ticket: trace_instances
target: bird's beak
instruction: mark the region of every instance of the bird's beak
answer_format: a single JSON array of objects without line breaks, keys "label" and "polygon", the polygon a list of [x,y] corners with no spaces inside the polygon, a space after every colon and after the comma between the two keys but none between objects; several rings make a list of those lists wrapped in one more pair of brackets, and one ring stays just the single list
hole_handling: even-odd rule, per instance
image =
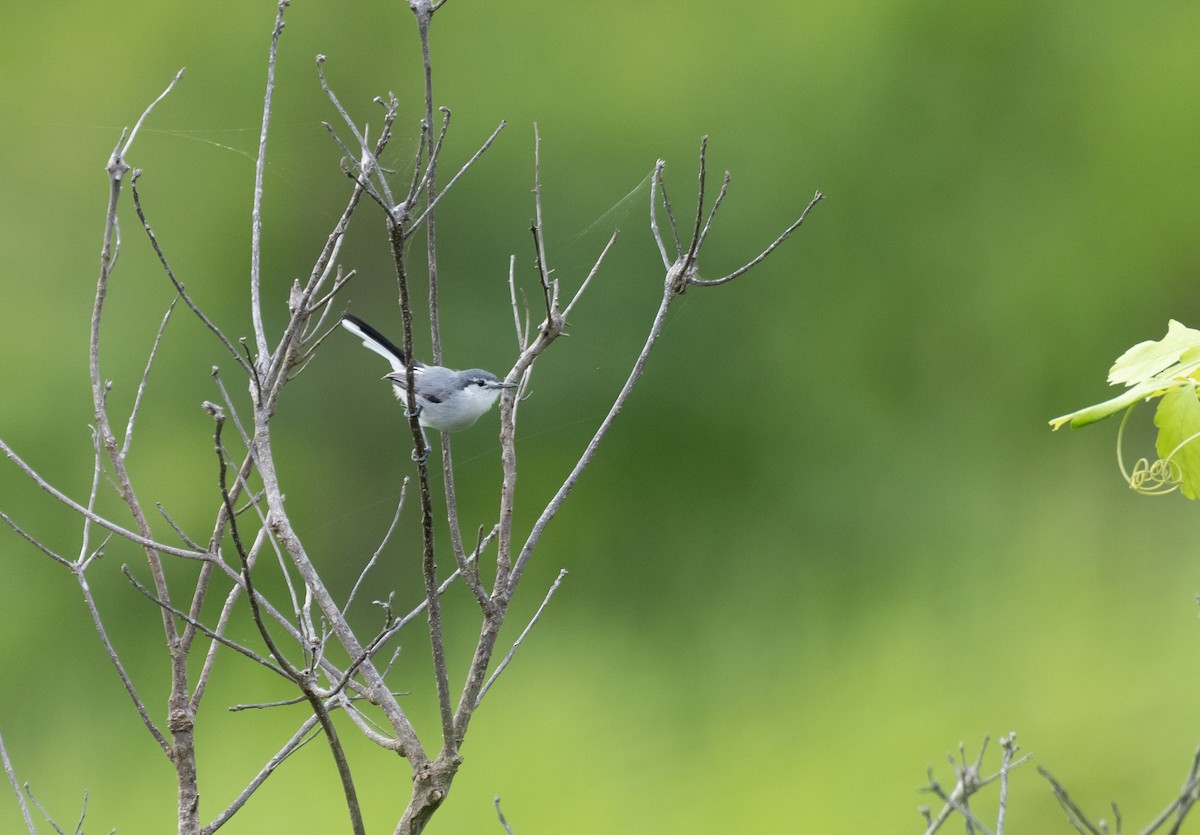
[{"label": "bird's beak", "polygon": [[519,387],[517,383],[511,383],[503,381],[498,381],[492,385],[494,388],[503,389],[510,389]]}]

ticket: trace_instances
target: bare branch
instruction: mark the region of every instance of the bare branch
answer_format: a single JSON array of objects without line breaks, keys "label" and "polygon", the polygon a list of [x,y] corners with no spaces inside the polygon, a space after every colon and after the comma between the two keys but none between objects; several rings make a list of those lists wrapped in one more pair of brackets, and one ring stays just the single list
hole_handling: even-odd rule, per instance
[{"label": "bare branch", "polygon": [[348,612],[367,574],[377,562],[398,524],[405,501],[409,481],[407,476],[402,482],[400,495],[393,518],[378,547],[364,566],[350,592],[342,609],[344,615]]},{"label": "bare branch", "polygon": [[504,816],[501,810],[500,801],[501,801],[500,796],[494,796],[494,804],[499,821],[508,835],[514,835],[514,833]]},{"label": "bare branch", "polygon": [[699,234],[697,245],[697,250],[702,249],[704,243],[715,219],[716,214],[728,192],[731,176],[729,172],[725,172],[722,185],[717,197],[713,204],[703,228]]},{"label": "bare branch", "polygon": [[[414,459],[417,464],[420,493],[422,552],[422,578],[427,600],[427,618],[442,731],[443,754],[453,756],[456,750],[453,711],[450,701],[448,674],[446,666],[435,555],[432,499],[429,486],[428,447],[415,399],[413,342],[413,317],[405,253],[406,236],[402,220],[392,211],[387,217],[387,227],[398,288],[403,331],[403,350],[406,360],[407,413],[414,444]],[[424,54],[426,58],[426,124],[432,121],[432,96],[428,60],[428,14],[421,10],[417,15]],[[436,255],[433,220],[430,215],[428,228],[429,240],[428,265],[431,299],[436,299]],[[398,733],[415,733],[404,717],[404,729],[396,726],[401,717],[399,706],[395,703],[391,720]],[[428,187],[431,196],[435,191],[435,179],[431,165]],[[368,675],[377,674],[369,663],[363,669]],[[413,761],[414,770],[421,767],[417,761]],[[405,817],[414,810],[411,803]],[[351,653],[356,656],[362,655],[359,649]],[[339,637],[345,647],[345,637]]]},{"label": "bare branch", "polygon": [[577,301],[579,300],[591,281],[598,273],[604,259],[615,242],[619,234],[619,229],[615,229],[600,254],[597,258],[588,274],[580,285],[574,296],[563,310],[561,315],[564,320],[568,318]]},{"label": "bare branch", "polygon": [[226,823],[236,812],[240,810],[254,793],[288,757],[316,736],[309,736],[318,723],[317,715],[313,715],[303,723],[297,731],[265,765],[247,785],[234,801],[211,822],[201,830],[202,835],[210,835]]},{"label": "bare branch", "polygon": [[706,182],[706,153],[708,137],[702,136],[699,157],[698,190],[696,218],[687,255],[682,259],[683,263],[682,272],[686,276],[691,273],[699,253],[701,224],[703,217],[703,206]]},{"label": "bare branch", "polygon": [[94,628],[100,638],[106,654],[121,680],[143,723],[165,754],[171,756],[172,748],[165,736],[153,721],[108,636],[89,584],[82,568],[76,568],[73,572],[84,596],[85,604],[92,618]]},{"label": "bare branch", "polygon": [[161,94],[145,109],[123,143],[120,147],[118,156],[123,159],[127,154],[139,130],[152,111],[173,89],[183,75],[185,69],[181,68]]},{"label": "bare branch", "polygon": [[510,255],[508,275],[508,284],[510,292],[510,301],[513,315],[518,351],[524,351],[528,346],[528,335],[529,331],[528,322],[529,315],[528,304],[525,305],[525,325],[522,324],[521,309],[517,297],[515,278],[515,255]]},{"label": "bare branch", "polygon": [[[27,781],[24,785],[24,791],[30,801],[41,814],[46,821],[55,831],[59,835],[66,835],[65,831],[57,824],[43,805],[33,793],[29,783]],[[85,794],[85,807],[86,805],[86,792]],[[81,835],[77,831],[76,835]]]},{"label": "bare branch", "polygon": [[[362,176],[361,171],[356,163],[352,171],[346,164],[342,164],[342,172],[355,183],[355,190],[360,193],[365,193],[381,207],[385,213],[390,214],[397,212],[401,214],[406,210],[404,206],[389,206],[385,197],[380,194],[373,184],[366,178]],[[349,149],[333,130],[332,126],[327,123],[323,123],[340,147],[349,152]]]},{"label": "bare branch", "polygon": [[[324,55],[317,55],[317,65],[321,86],[353,134],[359,146],[359,153],[354,153],[343,141],[331,125],[327,123],[323,123],[327,130],[341,148],[347,159],[352,160],[358,173],[355,177],[360,186],[390,214],[396,210],[396,203],[376,155],[371,151],[366,134],[360,131],[328,84],[322,66],[325,60]],[[378,182],[378,187],[372,181],[372,173]]]},{"label": "bare branch", "polygon": [[[663,187],[662,171],[665,166],[665,161],[659,159],[652,174],[650,193],[650,226],[652,234],[660,253],[664,268],[669,269],[673,259],[668,254],[657,223],[657,197],[658,189]],[[670,207],[666,200],[665,188],[663,194],[664,203],[674,229],[674,222],[673,215],[670,215]],[[676,253],[680,246],[676,229],[675,236]]]},{"label": "bare branch", "polygon": [[37,831],[32,819],[27,805],[8,755],[2,736],[0,734],[0,762],[2,762],[5,773],[16,796],[28,831],[32,835],[37,835]]},{"label": "bare branch", "polygon": [[351,702],[344,701],[341,708],[360,730],[366,739],[379,747],[392,752],[398,751],[399,745],[398,740],[381,733],[370,719]]},{"label": "bare branch", "polygon": [[541,192],[540,163],[540,135],[536,122],[534,128],[534,196],[535,220],[531,228],[534,240],[536,264],[540,282],[542,286],[546,308],[546,326],[553,326],[558,316],[558,281],[551,281],[545,247]]},{"label": "bare branch", "polygon": [[0,511],[0,519],[5,523],[20,536],[40,551],[65,567],[72,570],[75,564],[70,560],[66,559],[50,549],[39,540],[30,534],[13,521],[6,513]]},{"label": "bare branch", "polygon": [[1083,812],[1069,796],[1066,790],[1053,776],[1048,770],[1039,765],[1038,772],[1049,781],[1056,798],[1066,814],[1069,822],[1075,829],[1083,835],[1103,835],[1102,831],[1089,821]]},{"label": "bare branch", "polygon": [[[93,474],[87,504],[88,510],[95,512],[96,503],[103,470],[103,456],[99,432],[94,429],[91,433],[93,452]],[[80,549],[78,561],[82,563],[89,560],[91,535],[92,521],[85,517],[82,526]],[[105,541],[113,534],[109,533]]]},{"label": "bare branch", "polygon": [[252,583],[250,557],[242,542],[228,491],[226,478],[227,468],[221,440],[221,431],[225,416],[213,406],[209,411],[215,422],[214,441],[219,463],[218,484],[229,521],[229,531],[242,565],[242,575],[253,620],[278,667],[300,688],[318,718],[335,762],[343,788],[354,835],[365,835],[365,829],[348,761],[326,706],[314,687],[311,677],[291,664],[274,641],[261,611],[257,594]]},{"label": "bare branch", "polygon": [[173,547],[121,527],[71,499],[48,483],[9,447],[6,442],[0,439],[0,450],[40,488],[82,516],[96,524],[144,548],[157,552],[187,559],[207,560],[212,556],[206,552]]},{"label": "bare branch", "polygon": [[[187,293],[185,287],[177,278],[162,249],[142,207],[138,185],[138,180],[141,174],[140,170],[134,172],[131,182],[131,190],[135,211],[166,275],[176,290],[177,296],[217,338],[240,366],[251,376],[251,367],[233,344],[213,321],[209,319]],[[161,337],[161,330],[152,350],[151,359]],[[146,375],[150,372],[148,361]],[[164,318],[163,329],[166,323]]]},{"label": "bare branch", "polygon": [[[448,491],[447,496],[448,514],[452,520],[453,529],[452,534],[453,551],[460,575],[475,598],[482,611],[486,614],[492,609],[491,601],[479,577],[477,562],[473,567],[462,547],[461,533],[458,524],[456,502],[449,497],[454,494]],[[481,546],[477,542],[476,554]],[[482,525],[478,531],[482,537]],[[448,450],[448,446],[444,446],[443,450]]]},{"label": "bare branch", "polygon": [[514,590],[534,549],[546,527],[556,514],[595,455],[601,442],[610,429],[642,374],[649,355],[664,327],[668,310],[674,295],[668,290],[663,296],[646,340],[625,383],[580,458],[534,524],[516,560],[511,573],[507,580],[509,593]]},{"label": "bare branch", "polygon": [[122,565],[122,572],[137,591],[167,612],[194,627],[211,639],[246,657],[291,682],[293,677],[280,667],[252,650],[225,637],[185,612],[157,598],[152,591],[139,582],[132,574],[126,566]]},{"label": "bare branch", "polygon": [[[253,450],[263,482],[265,495],[270,509],[269,515],[271,531],[288,554],[338,640],[349,655],[354,658],[362,657],[363,647],[325,586],[321,582],[312,561],[291,525],[284,502],[283,493],[270,451],[268,434],[264,431],[255,436]],[[397,736],[399,753],[408,758],[414,769],[423,767],[428,761],[420,741],[403,709],[387,689],[379,672],[369,660],[360,667],[366,680],[366,690],[387,718]]]},{"label": "bare branch", "polygon": [[[237,409],[226,387],[218,366],[213,366],[210,373],[222,396],[226,411],[232,419],[242,442],[249,452],[251,446],[251,438],[240,417]],[[246,491],[253,502],[253,493],[247,489]],[[207,411],[212,404],[201,404]],[[251,455],[251,462],[254,457]]]},{"label": "bare branch", "polygon": [[[503,129],[507,126],[507,121],[502,121],[483,144],[479,148],[437,194],[421,214],[416,217],[407,228],[407,234],[411,235],[455,184],[461,176],[467,172],[490,147]],[[440,358],[435,356],[435,363]]]},{"label": "bare branch", "polygon": [[999,774],[1000,782],[998,812],[997,817],[996,835],[1003,835],[1008,801],[1008,775],[1013,765],[1013,759],[1018,748],[1015,742],[1015,732],[999,739],[1002,750],[1002,764]]},{"label": "bare branch", "polygon": [[[131,445],[134,426],[142,404],[152,366],[164,333],[177,299],[173,299],[170,303],[159,327],[149,353],[143,374],[135,395],[134,403],[131,409],[121,450],[120,457],[127,457]],[[132,182],[136,182],[136,172]]]},{"label": "bare branch", "polygon": [[768,256],[796,230],[801,226],[811,210],[825,196],[818,190],[795,222],[791,225],[761,253],[742,267],[719,279],[705,280],[692,278],[689,283],[698,286],[713,286],[725,283],[737,278],[756,266]]},{"label": "bare branch", "polygon": [[[380,646],[396,634],[418,616],[428,609],[428,599],[424,599],[407,614],[395,622],[383,635],[383,641],[379,642]],[[491,531],[484,537],[473,553],[467,555],[467,562],[469,566],[477,561],[483,551],[497,535],[497,528],[493,527]],[[444,594],[453,583],[462,576],[462,569],[457,568],[437,587],[436,592],[438,596]]]},{"label": "bare branch", "polygon": [[167,511],[162,503],[155,503],[160,514],[184,544],[196,550],[202,550],[202,547],[186,534],[186,533],[174,520]]},{"label": "bare branch", "polygon": [[[215,633],[212,638],[201,669],[196,678],[196,682],[190,701],[193,710],[197,710],[204,694],[215,663],[217,651],[232,613],[233,606],[241,592],[241,586],[235,584],[228,593],[217,620],[217,625],[211,630]],[[192,629],[203,631],[203,627],[199,625],[198,607],[194,605],[186,620],[190,627],[194,621],[197,625]],[[208,578],[202,578],[206,583]]]},{"label": "bare branch", "polygon": [[251,314],[255,338],[257,360],[252,364],[256,366],[268,360],[269,352],[262,315],[261,282],[263,185],[265,173],[267,137],[271,119],[279,41],[284,27],[284,12],[290,4],[290,0],[279,0],[268,59],[266,90],[264,96],[263,114],[256,161],[251,226],[251,273],[250,278]]},{"label": "bare branch", "polygon": [[[1176,820],[1168,831],[1168,835],[1175,835],[1179,832],[1186,817],[1197,801],[1200,794],[1200,747],[1194,754],[1188,775],[1176,799],[1142,830],[1142,835],[1147,835],[1154,832],[1163,825],[1174,815]],[[1114,803],[1114,813],[1117,813]],[[1120,829],[1118,824],[1118,834]]]},{"label": "bare branch", "polygon": [[339,329],[339,324],[335,323],[314,339],[311,335],[312,332],[320,332],[324,326],[325,320],[331,308],[331,302],[340,290],[358,273],[354,269],[343,275],[339,266],[333,288],[324,296],[312,302],[312,309],[321,311],[319,317],[315,323],[311,323],[312,330],[306,339],[313,339],[312,344],[308,346],[308,352],[301,362],[307,364],[308,359],[329,334]]},{"label": "bare branch", "polygon": [[510,650],[480,690],[475,700],[475,709],[477,709],[488,691],[511,661],[520,646],[525,638],[536,624],[542,613],[557,590],[562,581],[568,573],[566,569],[561,569],[557,577],[550,587],[544,599],[535,612],[528,624],[518,637]]}]

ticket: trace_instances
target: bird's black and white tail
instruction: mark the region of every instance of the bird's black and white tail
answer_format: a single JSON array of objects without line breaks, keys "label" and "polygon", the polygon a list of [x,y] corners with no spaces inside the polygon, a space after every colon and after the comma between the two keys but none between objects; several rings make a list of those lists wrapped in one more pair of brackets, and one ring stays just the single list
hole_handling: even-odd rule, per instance
[{"label": "bird's black and white tail", "polygon": [[[342,326],[360,339],[365,347],[386,359],[390,364],[394,372],[402,372],[406,371],[405,358],[403,351],[371,326],[357,317],[350,314],[343,314],[341,321]],[[418,361],[413,363],[415,368],[420,368],[423,364]]]}]

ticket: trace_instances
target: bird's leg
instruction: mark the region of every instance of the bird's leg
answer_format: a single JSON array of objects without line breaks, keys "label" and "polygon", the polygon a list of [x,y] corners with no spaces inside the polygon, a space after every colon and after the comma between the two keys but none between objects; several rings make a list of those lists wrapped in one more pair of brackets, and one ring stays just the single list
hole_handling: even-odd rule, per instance
[{"label": "bird's leg", "polygon": [[[428,458],[431,447],[426,434],[424,426],[420,427],[424,450],[424,454],[418,454],[416,447],[412,451],[411,456],[414,461],[419,464],[423,464]],[[417,408],[419,412],[420,407]]]},{"label": "bird's leg", "polygon": [[[415,447],[411,454],[412,459],[419,464],[424,462],[429,456],[430,445],[423,424],[420,428],[425,451],[423,455],[419,455]],[[415,410],[410,412],[406,406],[404,412],[404,416],[410,420],[415,417],[419,418],[423,408],[420,404],[415,404]]]}]

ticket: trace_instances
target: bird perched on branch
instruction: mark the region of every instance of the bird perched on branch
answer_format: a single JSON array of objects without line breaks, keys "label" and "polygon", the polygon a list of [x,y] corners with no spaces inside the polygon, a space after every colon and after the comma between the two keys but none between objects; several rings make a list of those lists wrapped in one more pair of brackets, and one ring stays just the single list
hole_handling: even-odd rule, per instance
[{"label": "bird perched on branch", "polygon": [[[515,388],[517,384],[501,381],[493,373],[480,369],[454,370],[440,366],[428,365],[414,359],[412,363],[416,413],[424,436],[424,427],[450,432],[467,429],[493,406],[503,389]],[[356,316],[344,314],[340,322],[344,328],[362,340],[363,345],[388,361],[393,370],[383,377],[393,383],[396,397],[407,404],[408,399],[406,358],[404,352],[374,328]],[[425,437],[425,449],[430,449]]]}]

